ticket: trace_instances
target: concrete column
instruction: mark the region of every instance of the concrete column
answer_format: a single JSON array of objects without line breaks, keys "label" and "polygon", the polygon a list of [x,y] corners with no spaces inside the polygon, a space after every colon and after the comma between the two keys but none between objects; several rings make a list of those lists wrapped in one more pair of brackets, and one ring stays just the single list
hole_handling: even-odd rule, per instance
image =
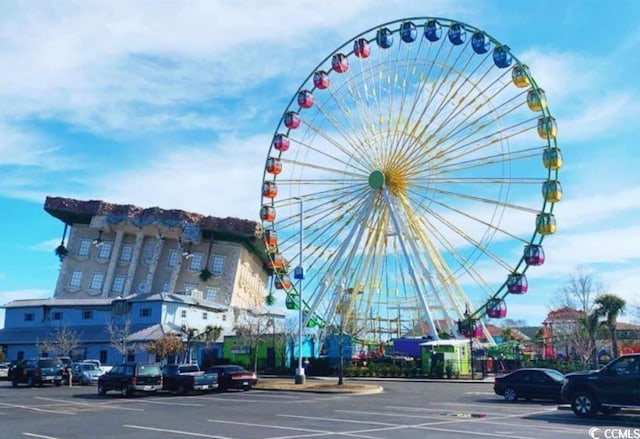
[{"label": "concrete column", "polygon": [[182,244],[182,241],[178,240],[176,249],[177,253],[177,263],[172,272],[169,283],[169,292],[175,292],[177,281],[181,272],[182,265],[184,259],[182,255],[184,248]]},{"label": "concrete column", "polygon": [[139,263],[142,248],[144,239],[144,234],[141,232],[137,232],[131,260],[127,274],[123,294],[123,298],[131,294],[131,289],[134,279],[138,263]]},{"label": "concrete column", "polygon": [[152,259],[149,266],[145,281],[145,292],[150,292],[153,285],[153,281],[155,276],[155,272],[165,243],[165,239],[160,237],[161,238],[157,238]]},{"label": "concrete column", "polygon": [[108,298],[109,294],[112,284],[115,270],[120,253],[120,250],[124,235],[124,232],[121,230],[117,230],[115,238],[110,257],[110,259],[105,278],[102,291],[102,298]]}]

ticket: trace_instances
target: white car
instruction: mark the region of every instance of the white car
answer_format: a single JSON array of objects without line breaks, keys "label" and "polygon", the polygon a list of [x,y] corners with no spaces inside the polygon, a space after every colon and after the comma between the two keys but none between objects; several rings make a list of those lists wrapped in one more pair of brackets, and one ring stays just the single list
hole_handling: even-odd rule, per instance
[{"label": "white car", "polygon": [[7,379],[8,375],[9,367],[9,363],[0,363],[0,379]]},{"label": "white car", "polygon": [[97,384],[100,376],[105,373],[95,365],[91,363],[74,363],[71,370],[73,375],[72,377],[73,381],[84,385]]}]

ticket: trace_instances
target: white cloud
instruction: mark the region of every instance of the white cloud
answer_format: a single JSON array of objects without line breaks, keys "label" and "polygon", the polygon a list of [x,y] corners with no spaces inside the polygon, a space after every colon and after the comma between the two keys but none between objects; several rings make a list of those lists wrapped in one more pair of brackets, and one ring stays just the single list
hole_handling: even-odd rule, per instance
[{"label": "white cloud", "polygon": [[32,250],[48,252],[53,252],[60,244],[60,238],[54,238],[44,241],[40,242],[30,247],[29,249]]}]

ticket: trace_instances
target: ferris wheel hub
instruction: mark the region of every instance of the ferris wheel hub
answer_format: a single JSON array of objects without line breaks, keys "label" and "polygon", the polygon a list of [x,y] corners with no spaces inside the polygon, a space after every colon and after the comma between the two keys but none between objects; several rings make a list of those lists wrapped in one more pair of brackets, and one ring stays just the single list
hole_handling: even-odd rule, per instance
[{"label": "ferris wheel hub", "polygon": [[369,175],[368,182],[371,188],[375,190],[379,190],[380,189],[384,186],[385,182],[385,176],[383,172],[378,170],[377,170],[375,171],[374,171]]}]

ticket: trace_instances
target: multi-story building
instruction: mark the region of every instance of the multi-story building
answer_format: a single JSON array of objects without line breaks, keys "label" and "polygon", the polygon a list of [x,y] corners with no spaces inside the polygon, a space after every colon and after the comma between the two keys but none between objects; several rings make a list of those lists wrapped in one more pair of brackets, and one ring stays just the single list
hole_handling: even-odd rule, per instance
[{"label": "multi-story building", "polygon": [[[17,300],[6,304],[5,329],[0,331],[0,342],[10,359],[35,356],[51,333],[62,328],[77,335],[80,342],[78,356],[98,358],[108,363],[120,361],[121,354],[114,349],[108,329],[128,325],[128,339],[138,347],[167,333],[179,334],[186,328],[203,331],[207,326],[223,327],[223,335],[231,334],[241,314],[261,312],[269,274],[264,268],[266,260],[259,223],[230,217],[224,219],[177,210],[149,209],[103,202],[47,197],[44,210],[64,224],[62,246],[57,251],[61,258],[61,268],[52,300]],[[147,359],[148,355],[142,348],[130,353],[138,360]]]}]

